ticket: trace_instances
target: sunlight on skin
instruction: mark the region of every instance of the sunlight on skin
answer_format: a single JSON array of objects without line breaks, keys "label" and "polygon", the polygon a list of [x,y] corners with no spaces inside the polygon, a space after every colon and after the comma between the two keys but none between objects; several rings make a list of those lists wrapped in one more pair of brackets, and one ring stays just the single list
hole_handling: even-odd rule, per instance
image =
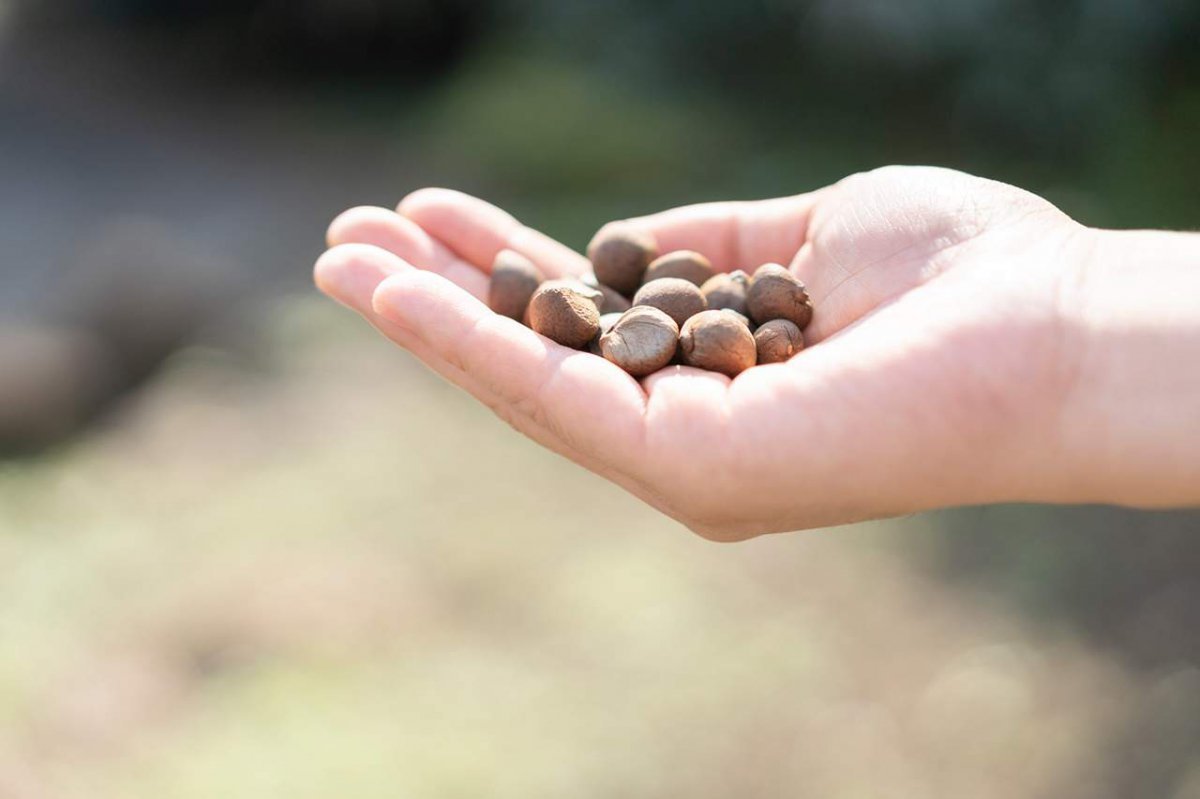
[{"label": "sunlight on skin", "polygon": [[340,215],[329,228],[330,249],[316,265],[316,283],[452,382],[475,395],[519,431],[633,492],[707,538],[735,540],[762,533],[819,526],[943,506],[1007,500],[1090,500],[1097,489],[1064,476],[1060,398],[1070,389],[1076,344],[1063,318],[1081,227],[1042,199],[1013,187],[943,169],[891,167],[855,176],[816,192],[772,200],[701,204],[625,221],[656,236],[662,251],[685,248],[702,252],[720,269],[753,269],[766,261],[786,264],[809,285],[817,313],[805,337],[811,347],[785,364],[756,367],[734,379],[675,365],[638,382],[602,358],[564,348],[485,307],[488,271],[497,252],[508,247],[526,255],[549,276],[579,274],[588,269],[587,259],[482,200],[447,189],[422,189],[405,198],[397,211],[359,207]]}]

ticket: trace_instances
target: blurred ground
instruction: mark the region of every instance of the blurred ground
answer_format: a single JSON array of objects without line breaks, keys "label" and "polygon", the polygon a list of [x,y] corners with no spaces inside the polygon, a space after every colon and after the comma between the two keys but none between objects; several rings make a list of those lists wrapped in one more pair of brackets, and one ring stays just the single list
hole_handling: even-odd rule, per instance
[{"label": "blurred ground", "polygon": [[547,795],[1200,797],[1200,515],[1089,508],[983,508],[721,547],[699,541],[611,487],[524,441],[312,293],[307,277],[329,218],[353,203],[391,204],[419,185],[444,184],[480,194],[578,248],[602,221],[690,201],[792,194],[886,162],[932,162],[1008,180],[1045,195],[1088,224],[1197,228],[1200,172],[1200,6],[1168,0],[914,2],[900,6],[853,0],[663,3],[298,1],[0,0],[0,451],[23,456],[0,462],[0,798]]},{"label": "blurred ground", "polygon": [[0,476],[0,796],[23,798],[346,796],[914,796],[1194,797],[1200,790],[1200,670],[1185,661],[1140,671],[1060,625],[1040,626],[983,593],[959,592],[913,565],[911,551],[936,545],[937,516],[723,546],[702,542],[600,480],[537,448],[334,309],[314,301],[279,309],[270,328],[275,369],[265,376],[217,352],[183,353],[123,417],[73,448]]}]

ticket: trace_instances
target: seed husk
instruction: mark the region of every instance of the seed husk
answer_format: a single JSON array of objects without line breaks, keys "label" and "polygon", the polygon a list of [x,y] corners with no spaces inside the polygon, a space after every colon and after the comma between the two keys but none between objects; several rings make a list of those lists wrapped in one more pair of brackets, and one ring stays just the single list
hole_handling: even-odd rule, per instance
[{"label": "seed husk", "polygon": [[704,311],[688,319],[681,329],[679,346],[683,362],[688,365],[733,376],[756,364],[756,348],[754,338],[747,327],[739,319],[724,311]]},{"label": "seed husk", "polygon": [[652,235],[635,229],[630,225],[612,224],[599,231],[589,244],[587,252],[592,264],[595,275],[599,282],[628,297],[633,295],[641,284],[647,267],[658,255],[657,245]]},{"label": "seed husk", "polygon": [[522,320],[531,298],[538,287],[544,280],[544,276],[531,260],[516,251],[507,249],[499,251],[493,262],[487,302],[490,308],[497,313],[518,320]]},{"label": "seed husk", "polygon": [[757,363],[762,364],[784,362],[803,349],[804,343],[802,332],[796,324],[787,319],[775,319],[762,324],[754,333],[757,355]]},{"label": "seed husk", "polygon": [[812,302],[803,283],[780,264],[764,264],[755,271],[747,295],[747,309],[752,320],[759,324],[775,319],[787,319],[803,330],[811,320],[813,309]]},{"label": "seed husk", "polygon": [[620,367],[634,377],[643,377],[668,365],[676,353],[679,337],[679,328],[672,318],[659,309],[649,306],[635,306],[622,314],[610,331],[600,337],[600,347],[603,357]]},{"label": "seed husk", "polygon": [[648,283],[638,290],[633,299],[633,306],[651,306],[663,311],[675,321],[681,327],[687,319],[707,308],[706,302],[698,287],[683,278],[661,278]]},{"label": "seed husk", "polygon": [[643,285],[654,280],[671,277],[684,279],[699,287],[716,274],[709,260],[703,255],[697,252],[688,250],[677,250],[662,255],[650,263],[643,279]]}]

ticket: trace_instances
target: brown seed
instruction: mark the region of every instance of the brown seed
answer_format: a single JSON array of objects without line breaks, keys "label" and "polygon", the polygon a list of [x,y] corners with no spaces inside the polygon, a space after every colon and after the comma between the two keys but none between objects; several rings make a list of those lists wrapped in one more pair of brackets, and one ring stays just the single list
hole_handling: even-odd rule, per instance
[{"label": "brown seed", "polygon": [[662,310],[680,326],[690,317],[707,309],[706,302],[699,289],[693,284],[681,278],[662,278],[648,283],[638,290],[633,299],[633,306],[650,306]]},{"label": "brown seed", "polygon": [[585,286],[577,281],[563,280],[553,280],[542,283],[529,302],[529,325],[537,332],[562,345],[578,349],[586,347],[599,331],[599,313],[597,302],[601,296],[599,292]]},{"label": "brown seed", "polygon": [[803,335],[799,327],[789,320],[783,319],[775,319],[764,323],[753,333],[757,351],[757,362],[761,364],[776,363],[786,361],[804,348]]},{"label": "brown seed", "polygon": [[[569,288],[594,302],[598,310],[602,300],[602,295],[599,290],[587,285],[579,279],[573,277],[548,280],[542,283],[538,288],[554,286]],[[531,297],[531,303],[526,308],[522,318],[522,323],[529,327],[533,327],[531,319],[530,308],[532,301]]]},{"label": "brown seed", "polygon": [[756,329],[756,325],[744,314],[728,308],[718,309],[723,313],[729,314],[747,327],[753,335]]},{"label": "brown seed", "polygon": [[679,336],[679,328],[672,318],[659,309],[648,306],[635,306],[621,315],[614,327],[599,339],[602,356],[635,377],[641,377],[653,373],[669,364],[676,352]]},{"label": "brown seed", "polygon": [[630,301],[624,296],[607,285],[600,283],[593,272],[584,274],[580,279],[584,284],[601,292],[603,296],[600,306],[601,314],[616,313],[622,313],[631,307]]},{"label": "brown seed", "polygon": [[688,365],[722,373],[732,377],[756,364],[756,350],[754,338],[744,324],[731,314],[724,311],[705,311],[690,318],[682,327],[679,344],[683,362]]},{"label": "brown seed", "polygon": [[580,279],[576,277],[567,277],[548,280],[543,282],[542,286],[563,287],[569,288],[594,302],[598,310],[603,299],[603,293],[598,289],[588,285]]},{"label": "brown seed", "polygon": [[602,355],[599,344],[600,338],[609,332],[622,315],[621,313],[612,312],[601,314],[599,322],[599,329],[596,337],[588,344],[588,351],[596,355]]},{"label": "brown seed", "polygon": [[672,277],[684,279],[699,287],[714,275],[714,270],[708,259],[700,253],[687,250],[679,250],[664,254],[650,263],[643,279],[643,284],[662,278]]},{"label": "brown seed", "polygon": [[788,319],[803,330],[811,320],[813,308],[804,284],[785,268],[777,264],[765,264],[756,269],[747,294],[747,308],[750,316],[758,325],[774,319]]},{"label": "brown seed", "polygon": [[653,237],[649,234],[638,231],[627,225],[615,224],[604,227],[590,242],[587,253],[599,282],[628,297],[632,295],[640,286],[647,267],[658,254],[657,245]]},{"label": "brown seed", "polygon": [[497,313],[518,320],[522,320],[530,299],[544,279],[543,275],[531,261],[523,255],[512,250],[505,249],[500,251],[494,259],[488,293],[488,306]]},{"label": "brown seed", "polygon": [[733,272],[718,274],[708,279],[701,287],[710,309],[730,309],[743,315],[747,315],[746,298],[750,281],[749,277],[743,270],[737,270]]}]

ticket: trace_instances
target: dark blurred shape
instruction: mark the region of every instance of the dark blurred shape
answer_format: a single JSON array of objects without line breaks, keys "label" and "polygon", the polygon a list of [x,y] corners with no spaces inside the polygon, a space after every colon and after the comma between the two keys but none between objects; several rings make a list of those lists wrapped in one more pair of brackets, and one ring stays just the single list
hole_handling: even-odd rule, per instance
[{"label": "dark blurred shape", "polygon": [[111,353],[88,332],[61,326],[11,324],[0,327],[0,411],[0,455],[33,451],[69,435],[90,418],[94,409],[113,393]]},{"label": "dark blurred shape", "polygon": [[[1106,507],[1064,507],[1012,506],[961,510],[945,514],[947,534],[938,555],[943,578],[985,590],[997,590],[1031,616],[1047,623],[1066,623],[1142,669],[1159,670],[1180,663],[1200,664],[1200,565],[1200,511],[1149,512]],[[969,528],[971,535],[952,532]]]},{"label": "dark blurred shape", "polygon": [[[376,169],[349,179],[344,137],[311,135],[299,121],[280,122],[285,112],[316,106],[311,91],[331,85],[344,96],[368,84],[421,84],[452,66],[488,20],[489,3],[352,0],[153,2],[143,0],[18,0],[4,20],[6,38],[0,50],[0,165],[7,178],[0,199],[0,226],[9,256],[0,266],[0,321],[15,332],[0,345],[0,455],[36,451],[86,427],[125,393],[143,384],[171,353],[226,322],[284,286],[304,284],[325,225],[336,211],[369,193],[362,183],[393,184],[387,172]],[[370,153],[380,140],[370,131],[360,151]]]},{"label": "dark blurred shape", "polygon": [[27,4],[27,11],[35,21],[86,23],[94,20],[116,29],[154,33],[194,47],[183,47],[178,55],[185,65],[190,55],[208,73],[238,69],[257,73],[275,73],[288,79],[350,77],[412,81],[436,74],[455,61],[482,30],[492,3],[467,0],[391,0],[179,0],[171,3],[152,0],[43,0]]},{"label": "dark blurred shape", "polygon": [[148,219],[130,218],[109,222],[83,244],[87,264],[61,283],[59,298],[63,316],[72,326],[88,330],[111,349],[118,383],[131,386],[144,380],[167,355],[194,337],[204,327],[218,322],[222,316],[235,311],[245,278],[226,265],[195,255],[181,237],[173,236],[169,228]]},{"label": "dark blurred shape", "polygon": [[159,224],[142,218],[109,222],[82,243],[83,265],[57,283],[46,323],[17,325],[0,340],[0,455],[32,451],[61,440],[102,414],[120,395],[142,384],[173,351],[196,339],[201,330],[212,327],[236,313],[245,278],[226,266],[208,261],[190,252],[186,243]]}]

